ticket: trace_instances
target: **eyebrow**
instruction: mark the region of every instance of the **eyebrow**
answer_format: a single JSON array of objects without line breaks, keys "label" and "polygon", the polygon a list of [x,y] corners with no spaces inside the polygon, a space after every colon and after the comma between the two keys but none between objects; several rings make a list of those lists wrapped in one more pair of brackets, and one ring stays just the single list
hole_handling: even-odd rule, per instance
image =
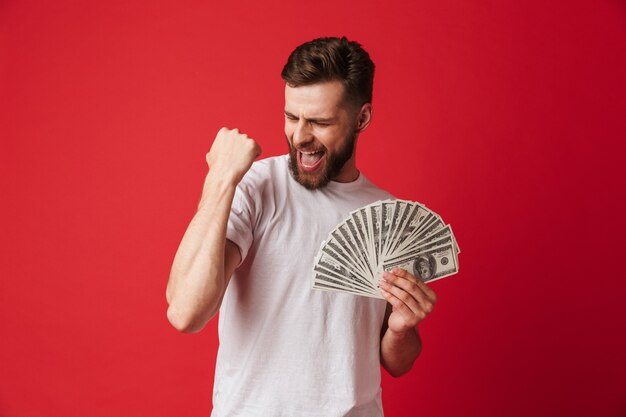
[{"label": "eyebrow", "polygon": [[[308,122],[319,123],[329,123],[334,122],[335,118],[305,118]],[[287,116],[294,119],[299,119],[299,117],[293,114],[286,110],[284,112],[286,116]]]}]

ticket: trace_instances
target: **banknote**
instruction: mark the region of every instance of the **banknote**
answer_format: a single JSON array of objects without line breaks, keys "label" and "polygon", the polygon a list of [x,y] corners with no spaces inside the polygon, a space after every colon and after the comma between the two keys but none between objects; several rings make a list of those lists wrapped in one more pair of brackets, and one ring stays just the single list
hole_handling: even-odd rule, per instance
[{"label": "banknote", "polygon": [[428,282],[450,276],[458,272],[458,263],[455,252],[454,245],[451,243],[441,246],[437,246],[431,249],[418,253],[413,257],[387,263],[383,264],[383,270],[388,271],[396,267],[404,269],[423,281]]},{"label": "banknote", "polygon": [[374,290],[374,287],[372,283],[369,279],[362,276],[357,272],[353,270],[348,266],[341,263],[337,257],[333,257],[332,255],[326,252],[322,252],[319,259],[316,260],[314,268],[314,272],[319,272],[340,279],[345,279],[350,282],[351,282],[365,290]]},{"label": "banknote", "polygon": [[327,291],[335,291],[370,297],[383,298],[377,284],[383,272],[396,268],[405,269],[417,278],[425,282],[430,282],[456,274],[459,270],[458,257],[460,250],[451,226],[445,222],[439,215],[421,203],[407,200],[381,200],[353,210],[349,215],[330,232],[328,238],[322,242],[313,263],[312,280],[312,288]]}]

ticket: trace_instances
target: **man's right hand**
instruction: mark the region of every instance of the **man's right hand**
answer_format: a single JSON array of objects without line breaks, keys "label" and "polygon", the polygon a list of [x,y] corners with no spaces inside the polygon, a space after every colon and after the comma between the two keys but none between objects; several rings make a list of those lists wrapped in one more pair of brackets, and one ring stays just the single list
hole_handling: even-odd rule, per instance
[{"label": "man's right hand", "polygon": [[215,176],[233,185],[237,185],[251,166],[253,162],[261,153],[261,148],[253,139],[249,138],[246,134],[240,133],[238,129],[231,130],[223,127],[218,132],[210,150],[206,156],[206,160],[209,166],[211,176]]}]

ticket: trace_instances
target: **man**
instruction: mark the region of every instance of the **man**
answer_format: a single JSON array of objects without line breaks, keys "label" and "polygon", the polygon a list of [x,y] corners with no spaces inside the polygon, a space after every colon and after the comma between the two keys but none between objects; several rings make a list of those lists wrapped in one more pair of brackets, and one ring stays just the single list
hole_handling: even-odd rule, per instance
[{"label": "man", "polygon": [[301,45],[292,52],[281,74],[285,82],[285,130],[290,154],[253,162],[262,152],[254,140],[236,130],[220,129],[207,156],[209,168],[198,209],[176,253],[167,289],[168,317],[173,326],[184,332],[197,332],[219,311],[220,345],[216,367],[213,416],[381,416],[380,364],[395,377],[408,371],[422,348],[416,326],[432,309],[437,297],[432,290],[406,271],[398,270],[382,275],[379,287],[387,302],[377,299],[310,289],[313,259],[323,239],[351,210],[391,196],[368,181],[356,168],[355,154],[357,138],[371,123],[374,64],[358,43],[342,38],[321,38]]}]

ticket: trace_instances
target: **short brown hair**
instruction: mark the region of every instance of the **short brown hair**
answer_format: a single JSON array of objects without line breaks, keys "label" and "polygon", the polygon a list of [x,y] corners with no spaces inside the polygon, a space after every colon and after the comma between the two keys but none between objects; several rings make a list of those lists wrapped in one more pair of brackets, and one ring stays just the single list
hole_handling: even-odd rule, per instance
[{"label": "short brown hair", "polygon": [[290,55],[282,71],[281,76],[289,86],[295,87],[314,84],[320,82],[337,80],[343,82],[348,101],[360,106],[365,103],[370,103],[372,99],[373,82],[375,66],[368,54],[358,42],[350,41],[344,37],[322,37],[305,43],[297,47]]}]

